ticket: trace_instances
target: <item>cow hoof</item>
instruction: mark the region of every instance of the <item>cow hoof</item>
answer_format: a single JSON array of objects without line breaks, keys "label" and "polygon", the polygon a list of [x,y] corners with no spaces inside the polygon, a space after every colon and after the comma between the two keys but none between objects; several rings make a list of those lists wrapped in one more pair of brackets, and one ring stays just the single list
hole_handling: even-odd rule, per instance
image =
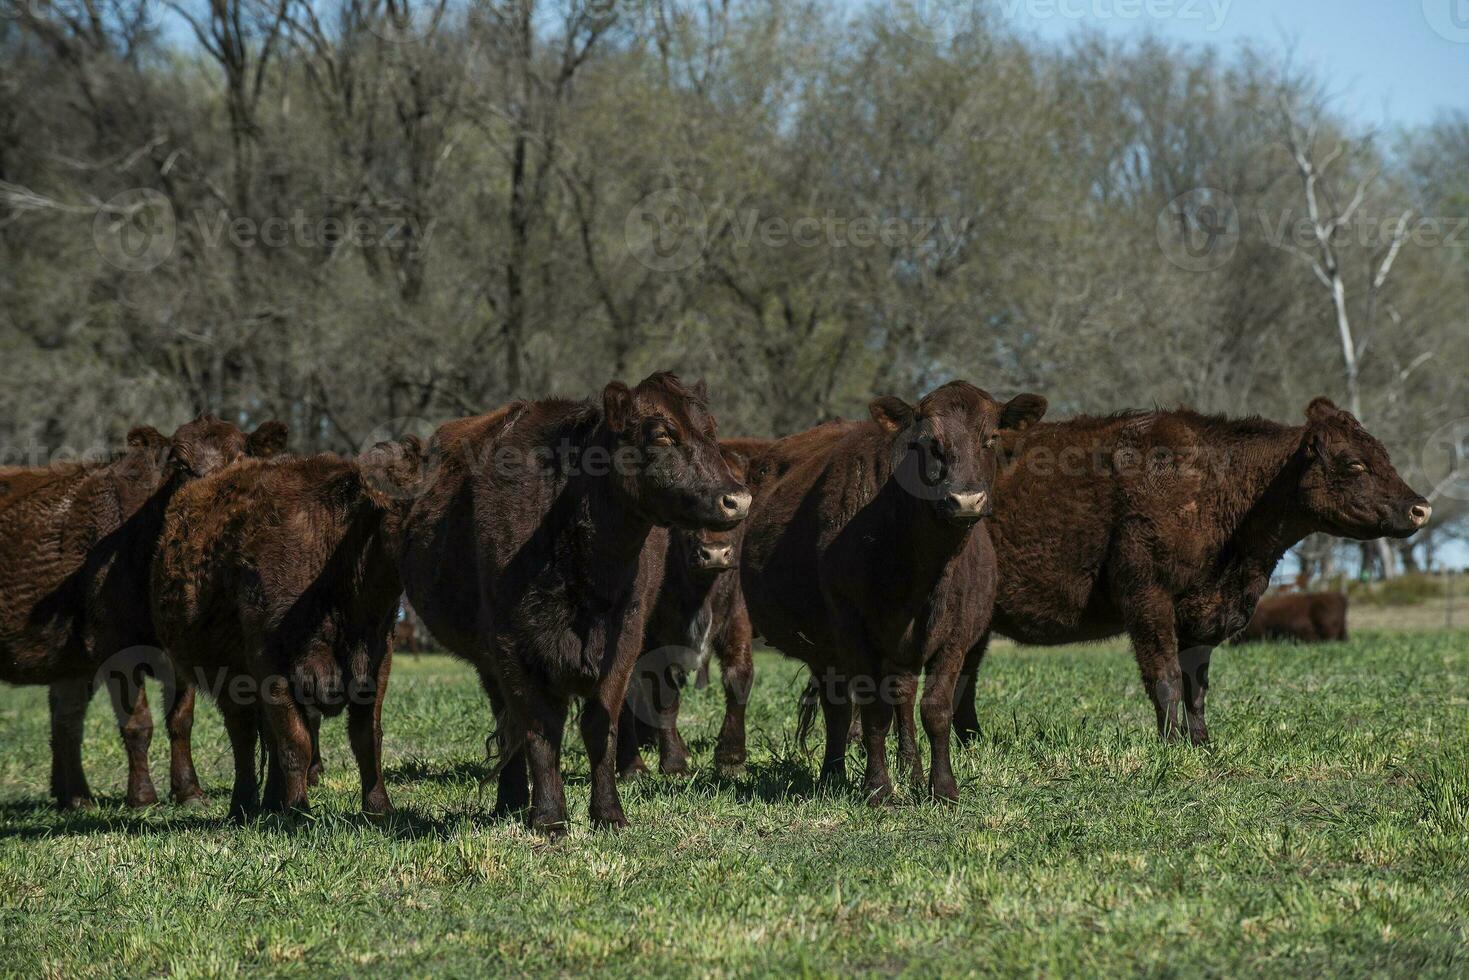
[{"label": "cow hoof", "polygon": [[379,824],[390,822],[396,813],[396,809],[389,804],[381,808],[367,809],[363,810],[364,815],[370,822]]},{"label": "cow hoof", "polygon": [[936,801],[943,803],[957,804],[959,796],[957,786],[952,780],[936,782],[930,787],[930,795]]},{"label": "cow hoof", "polygon": [[742,779],[747,775],[748,769],[744,761],[738,762],[722,762],[717,764],[717,771],[720,776],[727,779]]},{"label": "cow hoof", "polygon": [[191,809],[203,809],[207,807],[209,802],[207,797],[201,792],[196,792],[187,796],[175,798],[175,805]]},{"label": "cow hoof", "polygon": [[640,760],[637,764],[631,765],[619,771],[618,776],[619,781],[631,781],[638,780],[650,774],[646,766]]},{"label": "cow hoof", "polygon": [[73,812],[94,809],[96,805],[93,799],[89,796],[76,796],[57,801],[57,809],[62,812]]},{"label": "cow hoof", "polygon": [[551,841],[558,841],[567,835],[569,828],[566,821],[562,820],[542,822],[535,819],[532,823],[532,829]]},{"label": "cow hoof", "polygon": [[154,807],[158,804],[158,799],[155,791],[151,790],[133,795],[130,794],[126,799],[126,805],[132,809],[142,809]]},{"label": "cow hoof", "polygon": [[660,770],[663,775],[670,776],[677,776],[681,777],[689,775],[689,765],[687,759],[675,759],[664,763],[660,763]]},{"label": "cow hoof", "polygon": [[323,768],[319,765],[315,765],[310,768],[307,773],[307,784],[311,787],[315,787],[319,785],[323,774]]},{"label": "cow hoof", "polygon": [[593,817],[591,822],[595,829],[607,831],[618,831],[624,829],[628,826],[628,822],[625,817],[621,813],[608,817]]},{"label": "cow hoof", "polygon": [[875,786],[869,786],[866,790],[867,794],[866,801],[868,806],[876,808],[884,806],[892,802],[893,790],[891,784],[885,783]]}]

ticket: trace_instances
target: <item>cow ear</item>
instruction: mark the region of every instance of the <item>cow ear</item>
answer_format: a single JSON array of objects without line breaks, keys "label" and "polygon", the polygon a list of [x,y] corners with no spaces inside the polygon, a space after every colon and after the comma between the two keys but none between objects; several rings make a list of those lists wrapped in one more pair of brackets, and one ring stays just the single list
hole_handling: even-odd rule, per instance
[{"label": "cow ear", "polygon": [[142,449],[152,451],[159,451],[165,449],[169,444],[169,440],[154,428],[146,425],[135,427],[129,431],[126,438],[126,445],[131,449]]},{"label": "cow ear", "polygon": [[1025,393],[1015,396],[1002,407],[1000,429],[1022,431],[1039,421],[1044,416],[1048,406],[1047,399],[1037,394]]},{"label": "cow ear", "polygon": [[619,435],[623,433],[630,421],[633,404],[633,394],[624,382],[614,381],[606,386],[603,393],[603,405],[606,424],[610,431]]},{"label": "cow ear", "polygon": [[285,451],[288,439],[288,429],[286,425],[276,420],[270,420],[263,423],[246,438],[246,451],[249,456],[260,458],[268,458]]},{"label": "cow ear", "polygon": [[725,447],[721,447],[721,452],[726,464],[734,475],[742,482],[746,480],[748,474],[749,460],[745,455],[735,450]]},{"label": "cow ear", "polygon": [[917,414],[915,407],[895,396],[885,395],[874,399],[868,407],[872,419],[888,432],[899,432],[911,426]]},{"label": "cow ear", "polygon": [[1324,396],[1318,396],[1306,407],[1305,416],[1308,421],[1314,423],[1321,423],[1333,420],[1350,414],[1339,408],[1329,399]]}]

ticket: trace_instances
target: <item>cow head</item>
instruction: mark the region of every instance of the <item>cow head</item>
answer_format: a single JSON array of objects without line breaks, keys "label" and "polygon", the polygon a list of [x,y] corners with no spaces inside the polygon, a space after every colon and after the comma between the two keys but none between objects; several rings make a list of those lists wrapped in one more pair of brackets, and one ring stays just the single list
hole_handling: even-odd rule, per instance
[{"label": "cow head", "polygon": [[[696,530],[675,529],[672,533],[676,557],[683,561],[683,568],[695,579],[712,578],[737,567],[740,528],[726,529],[701,528]],[[727,464],[737,480],[744,483],[747,478],[748,462],[743,455],[726,447],[720,447]]]},{"label": "cow head", "polygon": [[247,435],[235,425],[206,414],[180,427],[169,441],[168,458],[173,471],[186,478],[201,477],[221,469],[243,456],[267,458],[285,450],[288,430],[284,424],[273,420],[262,423],[255,431]]},{"label": "cow head", "polygon": [[604,424],[616,443],[612,480],[622,498],[636,511],[655,524],[690,529],[730,529],[740,523],[748,511],[752,495],[731,470],[716,440],[715,421],[707,407],[707,396],[703,383],[687,388],[671,373],[656,373],[631,389],[621,382],[611,382],[603,392]]},{"label": "cow head", "polygon": [[941,519],[968,526],[993,512],[992,491],[997,465],[997,444],[1001,430],[1019,430],[1041,419],[1048,402],[1039,395],[1021,394],[1003,404],[967,382],[955,381],[940,387],[923,398],[916,407],[893,396],[881,396],[870,404],[871,418],[894,437],[894,475],[902,487],[929,504]]},{"label": "cow head", "polygon": [[1427,524],[1432,510],[1427,501],[1405,483],[1393,466],[1383,445],[1365,430],[1351,413],[1338,408],[1324,396],[1311,402],[1306,411],[1307,424],[1302,446],[1306,462],[1299,485],[1300,502],[1326,533],[1362,541],[1387,536],[1405,539]]}]

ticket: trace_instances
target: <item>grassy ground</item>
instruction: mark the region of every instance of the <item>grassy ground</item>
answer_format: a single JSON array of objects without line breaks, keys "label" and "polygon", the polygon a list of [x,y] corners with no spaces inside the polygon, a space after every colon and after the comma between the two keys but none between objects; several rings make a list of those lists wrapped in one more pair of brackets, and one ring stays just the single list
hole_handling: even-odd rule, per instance
[{"label": "grassy ground", "polygon": [[[340,721],[325,729],[327,776],[313,819],[293,829],[270,821],[239,829],[222,822],[230,768],[217,712],[201,704],[197,752],[212,805],[202,813],[163,807],[139,816],[121,809],[122,753],[103,703],[95,704],[86,752],[98,810],[64,818],[48,811],[45,703],[41,689],[0,689],[0,971],[29,975],[264,972],[353,976],[360,973],[659,974],[847,973],[1040,974],[1404,973],[1463,976],[1469,964],[1469,635],[1377,635],[1362,632],[1346,647],[1225,649],[1215,657],[1211,749],[1159,745],[1129,657],[1119,647],[996,653],[981,676],[982,743],[957,753],[962,805],[946,808],[912,800],[872,812],[852,792],[821,795],[812,786],[815,764],[790,747],[798,671],[772,655],[758,659],[750,777],[723,783],[708,764],[720,702],[714,689],[692,695],[687,735],[703,767],[690,781],[652,777],[624,790],[631,830],[615,835],[586,829],[585,757],[568,758],[575,830],[555,846],[485,815],[489,800],[477,788],[488,709],[467,671],[443,658],[402,659],[388,703],[389,787],[404,814],[382,827],[358,817],[356,781]],[[154,773],[166,782],[161,730]]]}]

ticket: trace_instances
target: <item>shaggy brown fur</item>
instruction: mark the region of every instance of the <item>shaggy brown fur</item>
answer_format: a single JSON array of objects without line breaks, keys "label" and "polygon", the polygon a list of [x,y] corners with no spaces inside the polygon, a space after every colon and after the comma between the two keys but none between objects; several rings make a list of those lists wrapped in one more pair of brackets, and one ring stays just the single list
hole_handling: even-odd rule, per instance
[{"label": "shaggy brown fur", "polygon": [[152,568],[154,619],[179,670],[214,695],[224,717],[234,754],[235,782],[229,814],[239,820],[257,807],[255,752],[258,734],[265,737],[270,761],[263,806],[272,811],[306,810],[316,715],[334,716],[346,708],[351,747],[359,765],[364,811],[376,815],[391,811],[381,771],[381,708],[390,670],[390,637],[402,590],[395,562],[401,528],[422,461],[422,448],[413,438],[379,445],[355,462],[328,455],[241,464],[182,488],[169,509],[163,539]]},{"label": "shaggy brown fur", "polygon": [[[716,766],[727,775],[739,774],[746,760],[745,711],[753,679],[750,626],[739,587],[738,557],[742,526],[731,530],[670,531],[663,583],[647,624],[643,653],[637,666],[619,728],[619,775],[625,777],[645,771],[639,747],[658,744],[660,772],[677,775],[687,773],[690,754],[677,728],[683,686],[691,669],[705,685],[711,656],[719,661],[725,697],[725,713],[715,751]],[[750,457],[772,444],[767,440],[720,440],[727,461],[738,479],[745,481]]]},{"label": "shaggy brown fur", "polygon": [[[641,649],[645,619],[655,597],[668,544],[664,527],[732,527],[743,519],[750,497],[720,455],[702,384],[688,389],[670,374],[655,374],[632,389],[616,381],[606,387],[599,402],[529,401],[441,427],[434,439],[430,477],[409,518],[402,568],[408,598],[436,639],[477,668],[497,716],[501,759],[495,812],[508,815],[529,806],[532,825],[553,836],[565,832],[567,819],[560,767],[561,742],[570,701],[584,698],[580,724],[592,769],[591,819],[598,825],[625,826],[615,778],[617,723],[631,671]],[[527,786],[527,763],[535,790]]]},{"label": "shaggy brown fur", "polygon": [[[158,801],[146,760],[153,728],[141,674],[167,668],[161,658],[147,600],[148,568],[170,500],[187,481],[224,467],[244,454],[271,455],[284,449],[287,431],[279,422],[266,422],[248,437],[234,425],[206,416],[183,425],[168,439],[149,426],[130,431],[126,451],[106,463],[6,470],[0,477],[0,679],[12,684],[50,684],[53,797],[63,809],[86,805],[92,801],[81,763],[82,723],[97,680],[108,683],[129,763],[127,804],[138,808]],[[203,800],[187,747],[194,700],[192,688],[168,685],[168,727],[173,745],[171,779],[175,801]]]},{"label": "shaggy brown fur", "polygon": [[[948,751],[954,686],[965,653],[984,632],[995,587],[994,556],[982,518],[989,513],[998,431],[1041,417],[1045,399],[1024,394],[1003,405],[970,384],[953,381],[925,397],[916,408],[889,396],[872,403],[872,422],[835,422],[778,442],[751,467],[757,498],[745,531],[741,562],[742,587],[754,628],[776,649],[809,665],[827,728],[822,781],[845,781],[845,744],[853,703],[859,704],[867,758],[866,791],[870,803],[882,803],[892,794],[885,745],[895,706],[915,695],[919,672],[928,672],[921,714],[932,747],[931,794],[942,799],[958,799]],[[923,779],[915,745],[903,744],[901,757],[917,782]]]},{"label": "shaggy brown fur", "polygon": [[1247,627],[1236,639],[1240,643],[1270,640],[1293,640],[1308,643],[1348,640],[1347,625],[1348,597],[1339,593],[1310,593],[1267,596],[1260,601]]},{"label": "shaggy brown fur", "polygon": [[[1402,481],[1384,449],[1351,415],[1319,397],[1306,410],[1306,425],[1290,426],[1259,419],[1232,420],[1183,410],[1076,419],[1038,426],[1019,437],[999,480],[998,507],[992,529],[1001,577],[993,630],[1028,645],[1072,643],[1128,633],[1146,690],[1154,704],[1161,737],[1182,737],[1181,707],[1186,706],[1189,738],[1206,742],[1205,703],[1211,649],[1244,627],[1284,553],[1311,532],[1321,532],[1363,540],[1384,536],[1407,537],[1428,522],[1428,503]],[[955,723],[965,738],[978,732],[973,700],[974,675],[986,645],[981,642],[967,662]]]}]

